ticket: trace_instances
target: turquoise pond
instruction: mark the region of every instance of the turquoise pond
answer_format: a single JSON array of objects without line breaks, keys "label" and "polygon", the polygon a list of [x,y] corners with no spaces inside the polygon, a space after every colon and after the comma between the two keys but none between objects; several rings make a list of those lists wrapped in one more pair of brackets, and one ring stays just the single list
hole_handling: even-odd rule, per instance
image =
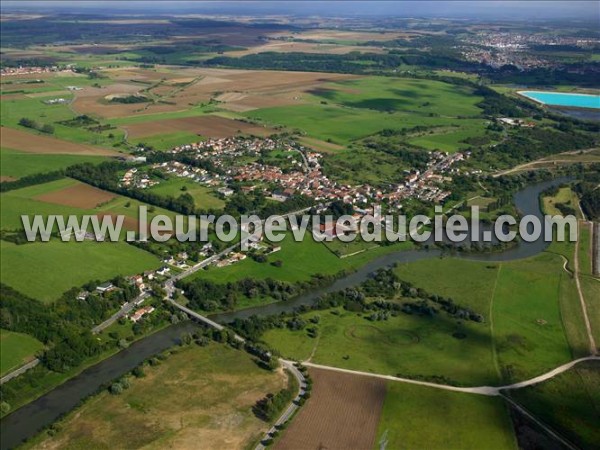
[{"label": "turquoise pond", "polygon": [[585,108],[600,109],[600,95],[575,94],[568,93],[533,91],[518,91],[519,94],[546,105]]}]

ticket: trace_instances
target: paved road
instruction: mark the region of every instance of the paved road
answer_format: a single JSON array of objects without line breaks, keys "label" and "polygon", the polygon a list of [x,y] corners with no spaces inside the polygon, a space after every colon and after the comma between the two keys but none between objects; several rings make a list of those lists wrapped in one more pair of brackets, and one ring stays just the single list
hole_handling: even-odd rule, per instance
[{"label": "paved road", "polygon": [[301,363],[306,366],[345,373],[367,376],[418,385],[459,392],[476,394],[490,396],[497,396],[502,394],[502,391],[519,389],[537,384],[550,379],[570,369],[581,362],[595,360],[600,360],[600,356],[583,357],[562,365],[548,372],[533,378],[520,382],[502,386],[490,386],[460,387],[411,379],[380,374],[346,369],[307,362]]},{"label": "paved road", "polygon": [[[151,295],[148,293],[142,293],[132,301],[125,304],[121,307],[121,309],[106,320],[100,324],[91,329],[93,334],[97,334],[111,325],[120,318],[128,314],[146,298]],[[40,360],[36,358],[11,372],[0,379],[0,385],[20,375],[39,364]]]},{"label": "paved road", "polygon": [[292,361],[280,359],[281,364],[299,381],[299,391],[294,399],[270,429],[265,434],[262,440],[255,448],[255,450],[263,450],[266,448],[262,442],[268,439],[272,438],[272,434],[277,430],[279,426],[287,422],[295,413],[300,407],[298,403],[301,397],[305,392],[306,388],[306,380],[302,373],[297,369]]},{"label": "paved road", "polygon": [[4,376],[0,380],[0,385],[1,385],[10,380],[20,375],[30,369],[38,365],[40,361],[37,357],[31,361],[12,371]]},{"label": "paved road", "polygon": [[119,311],[114,314],[109,318],[103,322],[92,329],[92,333],[96,334],[100,332],[111,325],[120,318],[128,314],[137,306],[144,300],[150,296],[150,293],[144,292],[137,297],[133,300],[123,305]]}]

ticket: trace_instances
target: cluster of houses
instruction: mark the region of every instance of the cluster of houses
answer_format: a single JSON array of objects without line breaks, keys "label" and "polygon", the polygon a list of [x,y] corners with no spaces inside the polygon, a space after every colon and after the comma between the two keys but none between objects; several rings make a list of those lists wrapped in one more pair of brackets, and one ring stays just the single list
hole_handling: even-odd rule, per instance
[{"label": "cluster of houses", "polygon": [[531,128],[535,127],[535,123],[530,121],[526,121],[522,119],[514,118],[499,118],[496,120],[502,124],[514,127],[518,127]]},{"label": "cluster of houses", "polygon": [[70,100],[63,98],[52,98],[54,99],[49,99],[42,102],[48,105],[66,104],[70,103]]},{"label": "cluster of houses", "polygon": [[312,198],[317,202],[326,202],[340,200],[346,203],[350,203],[360,208],[372,202],[387,200],[390,206],[400,207],[400,201],[407,198],[412,198],[439,203],[452,193],[440,187],[444,181],[450,181],[449,175],[459,173],[459,169],[451,167],[456,163],[470,156],[470,152],[449,154],[442,152],[430,152],[430,159],[427,165],[427,170],[422,173],[418,171],[409,172],[404,183],[393,186],[386,192],[366,184],[355,186],[341,184],[331,180],[321,172],[321,167],[319,163],[320,153],[308,153],[308,171],[293,171],[285,173],[278,167],[257,163],[251,163],[237,168],[237,174],[233,177],[237,181],[246,181],[261,182],[278,185],[279,189],[273,191],[272,198],[279,201],[284,201],[291,196],[299,194]]},{"label": "cluster of houses", "polygon": [[460,169],[451,167],[456,163],[461,161],[470,156],[470,152],[459,152],[451,154],[436,151],[429,153],[430,159],[427,164],[427,169],[421,173],[419,170],[411,171],[406,177],[405,182],[394,186],[392,191],[382,197],[388,200],[390,205],[395,206],[399,209],[401,205],[400,201],[409,198],[415,198],[424,201],[439,203],[444,201],[452,192],[443,188],[443,183],[451,181],[451,175],[460,173]]},{"label": "cluster of houses", "polygon": [[[198,159],[209,159],[214,166],[222,168],[217,173],[176,161],[171,161],[154,164],[152,168],[175,176],[188,178],[192,180],[215,188],[221,196],[226,197],[233,195],[232,182],[241,183],[243,192],[250,192],[258,188],[275,200],[282,202],[296,195],[302,195],[314,199],[316,203],[325,203],[338,200],[355,205],[355,209],[365,208],[371,203],[385,201],[392,208],[401,209],[403,200],[410,198],[440,203],[452,193],[443,187],[453,174],[459,173],[459,169],[451,166],[470,156],[470,152],[460,152],[451,154],[436,151],[429,154],[430,159],[424,172],[415,171],[409,172],[403,182],[384,190],[375,188],[367,184],[355,186],[342,184],[332,180],[322,173],[321,166],[322,154],[307,149],[289,140],[283,140],[233,137],[235,138],[211,139],[206,141],[179,146],[172,149],[172,153],[186,152]],[[302,158],[293,159],[292,169],[283,169],[275,165],[260,162],[258,155],[275,149],[288,150],[292,159],[298,154]],[[131,168],[120,182],[125,186],[146,187],[154,183],[146,174],[136,174],[136,168]],[[234,161],[241,161],[243,157],[253,157],[253,161],[236,165]]]},{"label": "cluster of houses", "polygon": [[545,32],[539,33],[518,33],[510,31],[502,31],[490,30],[479,32],[466,38],[466,43],[470,44],[463,49],[463,56],[470,61],[481,62],[495,68],[501,67],[505,65],[513,65],[522,70],[528,70],[543,67],[559,67],[561,62],[551,58],[544,58],[540,53],[528,50],[535,45],[554,46],[563,46],[578,47],[583,49],[596,47],[600,43],[600,39],[594,36],[584,37],[563,35]]},{"label": "cluster of houses", "polygon": [[34,74],[39,74],[53,72],[72,72],[72,66],[70,65],[65,68],[60,68],[57,66],[29,66],[7,67],[3,67],[0,71],[0,76],[14,76]]},{"label": "cluster of houses", "polygon": [[160,183],[157,181],[151,179],[147,173],[140,171],[135,166],[125,172],[123,176],[120,181],[120,186],[124,187],[128,187],[137,188],[143,189],[151,187]]},{"label": "cluster of houses", "polygon": [[132,314],[129,317],[130,320],[135,323],[139,321],[144,315],[152,313],[155,309],[154,307],[150,306],[146,306],[137,310]]}]

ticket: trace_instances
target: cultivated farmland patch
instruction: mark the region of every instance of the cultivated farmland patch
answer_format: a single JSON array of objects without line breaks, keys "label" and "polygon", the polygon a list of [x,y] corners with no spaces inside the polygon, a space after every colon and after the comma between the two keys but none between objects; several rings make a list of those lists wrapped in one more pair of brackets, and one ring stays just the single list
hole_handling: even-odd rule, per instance
[{"label": "cultivated farmland patch", "polygon": [[116,197],[114,194],[83,183],[78,184],[56,191],[45,194],[35,197],[36,200],[42,201],[55,204],[85,209],[91,209],[109,201]]},{"label": "cultivated farmland patch", "polygon": [[216,116],[209,115],[207,116],[202,116],[172,119],[148,122],[130,125],[125,126],[129,134],[130,138],[137,138],[178,131],[184,131],[215,138],[219,138],[231,136],[238,134],[250,134],[266,136],[272,133],[271,129],[261,126]]},{"label": "cultivated farmland patch", "polygon": [[116,156],[120,154],[111,150],[91,146],[67,141],[47,136],[38,135],[7,127],[1,127],[0,140],[2,148],[11,148],[25,152],[38,153],[68,154],[87,155],[95,155]]},{"label": "cultivated farmland patch", "polygon": [[276,446],[277,449],[368,449],[373,448],[380,416],[386,393],[386,385],[384,380],[374,378],[318,369],[309,369],[314,382],[310,398],[286,431]]}]

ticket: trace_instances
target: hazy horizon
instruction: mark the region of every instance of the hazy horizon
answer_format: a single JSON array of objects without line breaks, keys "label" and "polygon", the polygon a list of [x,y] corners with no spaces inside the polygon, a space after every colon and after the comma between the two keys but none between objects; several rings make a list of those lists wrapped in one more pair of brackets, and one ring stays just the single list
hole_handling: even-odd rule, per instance
[{"label": "hazy horizon", "polygon": [[68,1],[43,1],[10,0],[2,2],[1,11],[5,13],[16,11],[47,13],[108,14],[164,15],[173,14],[271,15],[358,17],[409,17],[500,20],[507,19],[545,20],[566,19],[576,19],[590,21],[599,20],[600,10],[600,2],[594,1],[463,1],[360,1],[353,2],[329,1],[234,1],[230,2],[212,1],[134,1],[124,0],[108,1],[111,10],[107,11],[107,3],[93,0],[75,3]]}]

